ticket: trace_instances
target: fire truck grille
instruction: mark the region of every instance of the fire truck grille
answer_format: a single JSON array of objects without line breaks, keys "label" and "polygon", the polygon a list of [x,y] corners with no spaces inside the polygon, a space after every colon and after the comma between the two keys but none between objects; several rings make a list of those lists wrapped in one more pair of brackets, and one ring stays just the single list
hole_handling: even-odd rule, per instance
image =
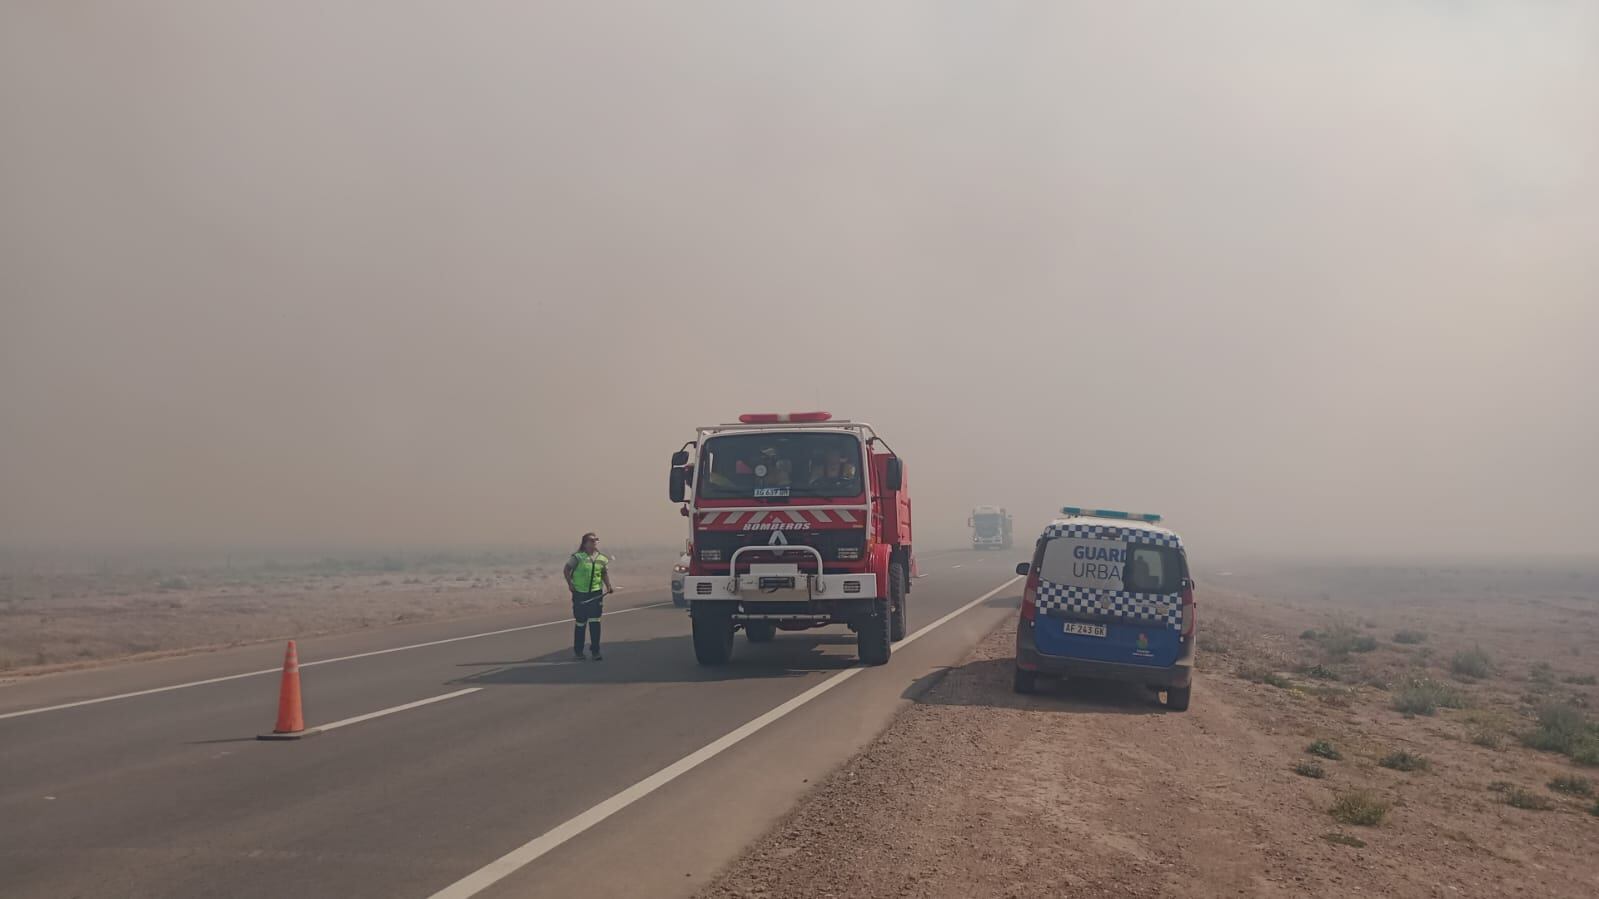
[{"label": "fire truck grille", "polygon": [[[794,531],[781,532],[788,546],[812,546],[820,552],[824,562],[857,561],[863,557],[865,542],[865,529],[839,529],[835,530]],[[720,551],[719,560],[724,563],[730,560],[735,550],[748,546],[772,546],[773,532],[702,532],[695,535],[695,547],[703,559],[706,550]],[[749,552],[740,557],[740,569],[751,562],[777,561],[780,556]],[[782,561],[797,561],[802,562],[814,559],[808,553],[782,555]]]}]

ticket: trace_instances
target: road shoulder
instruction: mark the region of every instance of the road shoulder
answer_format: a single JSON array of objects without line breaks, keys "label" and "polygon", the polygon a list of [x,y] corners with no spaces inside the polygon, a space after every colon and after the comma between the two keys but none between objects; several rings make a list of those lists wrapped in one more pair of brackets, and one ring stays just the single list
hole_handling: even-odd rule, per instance
[{"label": "road shoulder", "polygon": [[[1074,683],[1030,697],[1011,692],[1013,625],[1006,621],[901,714],[880,737],[831,776],[702,893],[704,897],[909,896],[1079,896],[1083,897],[1376,895],[1409,896],[1589,895],[1594,871],[1580,856],[1589,815],[1534,816],[1489,805],[1466,759],[1444,758],[1431,774],[1402,774],[1377,765],[1373,759],[1408,736],[1400,716],[1327,705],[1309,690],[1281,690],[1236,676],[1235,654],[1203,661],[1190,713],[1169,713],[1140,688]],[[1239,596],[1211,606],[1230,613],[1229,637],[1241,646],[1266,645],[1292,624],[1257,617],[1258,603]],[[1356,752],[1319,781],[1294,774],[1309,737],[1340,727]],[[1392,798],[1393,811],[1381,827],[1343,827],[1328,811],[1337,798],[1353,788]]]}]

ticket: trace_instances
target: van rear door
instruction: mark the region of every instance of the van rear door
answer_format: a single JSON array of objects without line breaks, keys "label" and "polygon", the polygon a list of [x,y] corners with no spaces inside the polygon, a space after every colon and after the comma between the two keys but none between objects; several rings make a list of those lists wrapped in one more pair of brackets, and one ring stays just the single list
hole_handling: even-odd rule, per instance
[{"label": "van rear door", "polygon": [[1181,587],[1187,568],[1180,548],[1138,543],[1135,531],[1130,540],[1066,537],[1048,539],[1041,560],[1035,640],[1041,653],[1091,661],[1167,667],[1175,663],[1180,650]]}]

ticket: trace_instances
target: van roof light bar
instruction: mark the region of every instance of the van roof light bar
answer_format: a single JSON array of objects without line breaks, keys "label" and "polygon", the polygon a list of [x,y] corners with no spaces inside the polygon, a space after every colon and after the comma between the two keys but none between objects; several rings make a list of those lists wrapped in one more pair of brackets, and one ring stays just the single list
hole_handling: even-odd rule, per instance
[{"label": "van roof light bar", "polygon": [[1146,513],[1132,513],[1116,510],[1096,509],[1072,506],[1067,506],[1062,508],[1062,513],[1069,517],[1093,517],[1141,522],[1154,524],[1162,521],[1162,516],[1158,514]]}]

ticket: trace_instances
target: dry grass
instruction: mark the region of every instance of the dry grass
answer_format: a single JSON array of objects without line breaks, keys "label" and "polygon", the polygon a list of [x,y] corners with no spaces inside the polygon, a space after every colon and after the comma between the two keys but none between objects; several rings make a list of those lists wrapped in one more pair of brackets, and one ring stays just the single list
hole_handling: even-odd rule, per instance
[{"label": "dry grass", "polygon": [[1479,727],[1471,730],[1468,741],[1474,745],[1496,751],[1501,749],[1504,744],[1504,736],[1501,732],[1488,728]]},{"label": "dry grass", "polygon": [[1470,649],[1456,652],[1451,659],[1450,666],[1452,672],[1458,676],[1479,679],[1485,679],[1492,676],[1496,670],[1492,658],[1479,645]]},{"label": "dry grass", "polygon": [[1588,720],[1580,708],[1568,703],[1548,703],[1540,708],[1537,715],[1538,726],[1522,736],[1523,743],[1531,748],[1567,755],[1580,764],[1599,766],[1599,726]]},{"label": "dry grass", "polygon": [[1330,658],[1342,658],[1354,653],[1366,653],[1374,651],[1379,647],[1377,641],[1374,637],[1359,632],[1357,628],[1345,622],[1339,622],[1324,630],[1305,632],[1315,635],[1309,638],[1315,641]]},{"label": "dry grass", "polygon": [[1555,803],[1546,797],[1533,791],[1517,786],[1513,786],[1503,792],[1505,804],[1523,810],[1544,811],[1555,808]]},{"label": "dry grass", "polygon": [[1317,779],[1322,779],[1326,777],[1326,770],[1320,763],[1307,760],[1302,760],[1294,765],[1292,769],[1295,773],[1308,778]]},{"label": "dry grass", "polygon": [[1395,710],[1405,714],[1431,716],[1440,708],[1460,709],[1466,706],[1466,697],[1460,690],[1437,681],[1425,678],[1413,678],[1396,686],[1393,692],[1392,705]]},{"label": "dry grass", "polygon": [[1405,772],[1427,771],[1430,767],[1430,761],[1423,756],[1402,750],[1398,750],[1388,754],[1381,759],[1378,764],[1382,767]]},{"label": "dry grass", "polygon": [[1357,687],[1320,686],[1314,690],[1314,695],[1321,704],[1336,709],[1348,709],[1353,707],[1361,694]]},{"label": "dry grass", "polygon": [[1330,741],[1323,739],[1318,739],[1307,746],[1305,750],[1308,754],[1335,761],[1343,759],[1342,753]]},{"label": "dry grass", "polygon": [[1593,784],[1588,778],[1574,775],[1562,775],[1551,780],[1547,785],[1551,790],[1569,795],[1581,797],[1590,797],[1594,795]]},{"label": "dry grass", "polygon": [[1376,826],[1382,823],[1391,807],[1390,803],[1380,798],[1370,790],[1352,790],[1338,796],[1329,812],[1333,817],[1343,823],[1356,826]]},{"label": "dry grass", "polygon": [[[254,562],[233,567],[201,560],[179,572],[142,569],[81,571],[68,567],[31,574],[0,570],[0,670],[11,675],[89,666],[116,659],[172,655],[285,638],[299,638],[414,622],[489,614],[545,605],[560,610],[568,596],[558,570],[565,553],[531,551],[511,554],[421,555],[404,559],[326,559],[298,562]],[[627,592],[664,594],[674,553],[623,550],[616,581]],[[395,566],[403,564],[406,577],[395,577]]]}]

